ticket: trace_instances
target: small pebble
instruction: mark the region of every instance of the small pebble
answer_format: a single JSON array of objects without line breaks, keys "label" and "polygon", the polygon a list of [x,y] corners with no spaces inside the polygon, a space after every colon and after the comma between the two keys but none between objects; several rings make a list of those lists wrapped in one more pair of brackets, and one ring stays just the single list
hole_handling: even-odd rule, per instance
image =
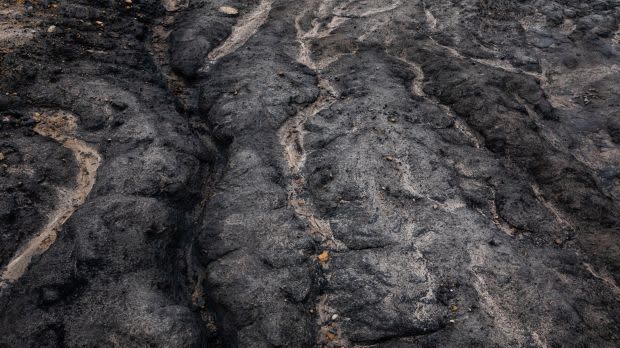
[{"label": "small pebble", "polygon": [[229,15],[234,16],[238,15],[239,11],[235,8],[230,6],[221,6],[219,9],[219,11],[225,14]]}]

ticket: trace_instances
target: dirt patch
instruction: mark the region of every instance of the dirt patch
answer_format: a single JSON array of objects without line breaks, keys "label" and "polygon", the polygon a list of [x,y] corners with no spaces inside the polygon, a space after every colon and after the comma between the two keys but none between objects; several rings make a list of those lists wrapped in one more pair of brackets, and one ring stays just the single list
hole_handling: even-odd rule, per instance
[{"label": "dirt patch", "polygon": [[26,16],[25,6],[19,1],[14,4],[0,4],[0,53],[6,53],[24,45],[34,38],[35,34],[41,30],[40,26],[41,20],[36,17],[30,17]]}]

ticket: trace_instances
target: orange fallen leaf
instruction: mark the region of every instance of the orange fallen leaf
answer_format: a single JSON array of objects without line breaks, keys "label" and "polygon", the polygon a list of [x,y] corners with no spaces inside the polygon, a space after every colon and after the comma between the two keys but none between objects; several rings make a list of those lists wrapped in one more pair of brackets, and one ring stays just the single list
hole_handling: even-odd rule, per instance
[{"label": "orange fallen leaf", "polygon": [[328,330],[325,334],[326,338],[330,341],[332,341],[336,339],[337,338],[336,334],[333,333],[329,331]]},{"label": "orange fallen leaf", "polygon": [[317,259],[321,262],[323,262],[323,263],[328,261],[330,257],[328,251],[324,251],[319,255],[318,255]]}]

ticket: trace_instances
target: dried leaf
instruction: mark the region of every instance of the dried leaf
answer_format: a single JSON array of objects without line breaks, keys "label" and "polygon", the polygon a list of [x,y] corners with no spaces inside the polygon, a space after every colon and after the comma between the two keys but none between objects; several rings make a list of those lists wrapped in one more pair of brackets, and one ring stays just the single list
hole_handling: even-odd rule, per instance
[{"label": "dried leaf", "polygon": [[330,256],[328,251],[324,251],[319,255],[318,255],[317,259],[321,262],[324,262],[322,263],[329,261]]},{"label": "dried leaf", "polygon": [[326,338],[330,341],[334,341],[337,337],[337,335],[331,332],[328,331],[326,332],[325,333]]}]

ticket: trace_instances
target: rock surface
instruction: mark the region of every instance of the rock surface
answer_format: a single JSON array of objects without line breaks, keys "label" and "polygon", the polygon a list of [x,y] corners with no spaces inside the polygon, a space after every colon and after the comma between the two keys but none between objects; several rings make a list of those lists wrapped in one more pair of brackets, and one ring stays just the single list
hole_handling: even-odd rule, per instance
[{"label": "rock surface", "polygon": [[369,347],[487,346],[492,347],[618,347],[620,338],[620,1],[397,0],[209,1],[204,0],[60,1],[9,1],[0,4],[0,285],[0,347],[146,347]]}]

